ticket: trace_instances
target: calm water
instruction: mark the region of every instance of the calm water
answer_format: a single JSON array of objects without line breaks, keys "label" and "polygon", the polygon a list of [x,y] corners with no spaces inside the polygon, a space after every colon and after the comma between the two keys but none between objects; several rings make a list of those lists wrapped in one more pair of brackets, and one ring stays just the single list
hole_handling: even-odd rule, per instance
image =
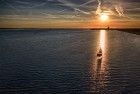
[{"label": "calm water", "polygon": [[[91,30],[0,30],[0,94],[47,94],[109,94],[140,94],[140,35],[133,34],[119,31]],[[102,50],[102,58],[97,57],[97,54],[100,49]]]}]

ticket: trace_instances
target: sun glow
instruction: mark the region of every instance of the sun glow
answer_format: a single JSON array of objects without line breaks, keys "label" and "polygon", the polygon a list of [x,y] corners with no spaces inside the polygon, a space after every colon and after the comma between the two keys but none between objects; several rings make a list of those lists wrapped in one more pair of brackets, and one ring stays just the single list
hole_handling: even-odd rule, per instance
[{"label": "sun glow", "polygon": [[108,14],[104,13],[100,15],[100,20],[103,21],[103,22],[108,20],[109,18]]}]

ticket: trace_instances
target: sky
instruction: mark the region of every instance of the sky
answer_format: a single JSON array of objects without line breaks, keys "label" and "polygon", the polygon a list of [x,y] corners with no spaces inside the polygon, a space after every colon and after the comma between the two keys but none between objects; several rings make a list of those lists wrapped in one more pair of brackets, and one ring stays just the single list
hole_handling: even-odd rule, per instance
[{"label": "sky", "polygon": [[[0,0],[0,28],[96,28],[105,27],[109,26],[113,28],[139,28],[140,26],[140,0]],[[109,20],[105,22],[101,22],[98,17],[103,13],[107,13],[109,16]]]}]

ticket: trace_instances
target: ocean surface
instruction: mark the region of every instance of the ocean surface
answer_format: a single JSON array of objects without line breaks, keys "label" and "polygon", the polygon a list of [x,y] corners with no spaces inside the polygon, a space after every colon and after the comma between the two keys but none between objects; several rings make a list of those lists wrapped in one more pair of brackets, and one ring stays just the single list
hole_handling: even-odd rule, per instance
[{"label": "ocean surface", "polygon": [[[125,32],[114,30],[63,30],[27,29],[0,29],[0,94],[140,94],[140,35]],[[101,56],[96,56],[101,50]]]}]

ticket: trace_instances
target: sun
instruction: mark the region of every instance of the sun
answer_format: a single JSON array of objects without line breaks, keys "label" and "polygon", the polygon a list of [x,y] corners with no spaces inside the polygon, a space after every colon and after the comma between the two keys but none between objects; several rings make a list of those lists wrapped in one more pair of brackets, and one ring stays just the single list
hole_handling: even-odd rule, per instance
[{"label": "sun", "polygon": [[100,15],[100,20],[103,21],[103,22],[108,20],[109,18],[108,14],[104,13]]}]

